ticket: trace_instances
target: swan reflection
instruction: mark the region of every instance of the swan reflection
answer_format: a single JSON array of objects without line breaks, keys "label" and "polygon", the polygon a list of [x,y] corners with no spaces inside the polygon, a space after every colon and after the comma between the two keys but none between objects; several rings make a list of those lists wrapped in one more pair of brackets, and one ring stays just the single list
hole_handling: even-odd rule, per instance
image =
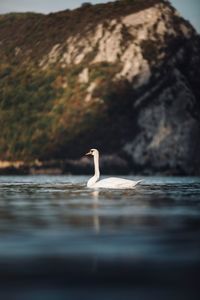
[{"label": "swan reflection", "polygon": [[98,212],[99,204],[99,192],[100,191],[96,190],[91,193],[91,194],[93,201],[93,224],[95,232],[98,233],[100,232],[100,220]]}]

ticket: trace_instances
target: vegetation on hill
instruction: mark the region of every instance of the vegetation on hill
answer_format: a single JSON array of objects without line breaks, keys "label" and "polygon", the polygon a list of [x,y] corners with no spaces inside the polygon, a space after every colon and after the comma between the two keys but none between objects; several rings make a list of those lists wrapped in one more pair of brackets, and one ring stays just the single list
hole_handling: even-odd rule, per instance
[{"label": "vegetation on hill", "polygon": [[[41,14],[29,13],[12,13],[0,16],[0,39],[1,43],[0,52],[2,58],[0,64],[0,124],[1,128],[0,145],[0,160],[32,160],[36,158],[42,159],[72,157],[80,155],[83,148],[93,143],[100,147],[106,143],[110,144],[109,150],[120,149],[120,144],[116,141],[120,134],[129,134],[122,128],[119,133],[118,124],[129,126],[129,110],[132,98],[122,107],[120,103],[120,97],[132,93],[128,81],[121,82],[117,94],[115,90],[117,83],[112,83],[110,79],[120,67],[114,64],[100,63],[90,67],[90,80],[88,84],[80,84],[77,80],[77,76],[88,64],[87,60],[77,66],[71,66],[62,69],[59,65],[50,66],[44,70],[38,67],[38,61],[51,50],[55,44],[64,42],[66,38],[82,30],[81,35],[90,30],[99,22],[104,22],[112,18],[117,18],[126,13],[135,12],[148,7],[158,2],[157,0],[146,1],[132,0],[123,0],[109,3],[105,5],[101,4],[95,5],[85,5],[73,11],[68,10],[45,16]],[[96,80],[98,84],[96,95],[101,101],[86,103],[83,100],[90,82]],[[109,137],[111,133],[116,137],[112,142]],[[121,115],[121,108],[127,114]]]},{"label": "vegetation on hill", "polygon": [[[129,118],[132,99],[126,96],[131,96],[132,92],[128,82],[112,83],[105,78],[109,73],[111,77],[117,66],[103,63],[91,68],[90,75],[92,80],[98,80],[98,87],[95,91],[97,99],[103,99],[95,102],[88,102],[83,101],[89,84],[80,84],[77,80],[77,67],[68,70],[58,69],[39,70],[34,66],[19,68],[8,65],[1,65],[0,72],[0,124],[1,128],[0,145],[0,151],[1,159],[5,160],[19,160],[60,158],[79,156],[82,150],[87,148],[95,140],[96,147],[100,147],[104,144],[109,143],[110,150],[114,150],[117,145],[119,146],[117,137],[125,132],[124,126],[128,127]],[[67,89],[65,87],[63,74],[67,74]],[[121,97],[124,97],[125,103],[121,106]],[[110,138],[111,133],[116,138],[112,141]],[[120,123],[122,132],[118,132]]]}]

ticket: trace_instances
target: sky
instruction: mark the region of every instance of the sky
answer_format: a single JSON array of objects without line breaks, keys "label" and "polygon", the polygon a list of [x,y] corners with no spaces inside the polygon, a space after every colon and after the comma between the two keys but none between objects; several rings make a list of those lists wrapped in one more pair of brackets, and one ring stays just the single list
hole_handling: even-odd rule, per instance
[{"label": "sky", "polygon": [[[0,14],[11,12],[26,12],[28,11],[46,13],[53,12],[67,9],[71,9],[75,8],[79,6],[84,2],[89,2],[94,4],[97,3],[104,3],[109,1],[107,0],[91,0],[87,1],[79,0],[0,0]],[[183,17],[191,22],[200,34],[200,0],[170,0],[173,6],[176,7]]]}]

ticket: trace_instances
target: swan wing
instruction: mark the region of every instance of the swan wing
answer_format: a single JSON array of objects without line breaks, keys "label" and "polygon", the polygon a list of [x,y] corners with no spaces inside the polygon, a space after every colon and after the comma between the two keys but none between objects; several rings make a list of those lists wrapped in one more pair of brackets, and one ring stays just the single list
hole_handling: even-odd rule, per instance
[{"label": "swan wing", "polygon": [[93,185],[93,187],[98,188],[107,188],[120,189],[133,188],[142,180],[137,181],[129,180],[121,178],[110,177],[110,178],[103,179],[97,182]]}]

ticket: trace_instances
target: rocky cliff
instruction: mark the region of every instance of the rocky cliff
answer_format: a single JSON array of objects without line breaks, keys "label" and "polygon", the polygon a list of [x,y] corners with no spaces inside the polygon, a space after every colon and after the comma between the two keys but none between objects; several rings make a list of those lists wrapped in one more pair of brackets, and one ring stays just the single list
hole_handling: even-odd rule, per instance
[{"label": "rocky cliff", "polygon": [[200,174],[200,38],[190,24],[181,17],[168,1],[150,0],[123,0],[94,6],[87,4],[73,11],[68,10],[49,15],[31,14],[10,14],[0,16],[0,125],[1,129],[0,144],[0,160],[20,160],[25,161],[59,159],[78,159],[88,148],[97,147],[103,153],[122,160],[127,163],[129,170],[141,173]]}]

